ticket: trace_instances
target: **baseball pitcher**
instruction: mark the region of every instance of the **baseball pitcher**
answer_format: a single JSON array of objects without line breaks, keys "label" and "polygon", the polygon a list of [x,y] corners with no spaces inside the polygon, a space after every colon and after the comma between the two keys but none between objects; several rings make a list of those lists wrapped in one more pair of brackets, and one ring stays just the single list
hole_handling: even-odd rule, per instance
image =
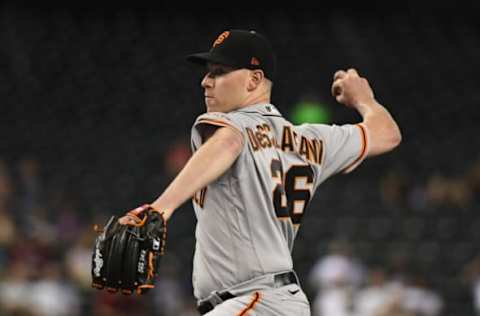
[{"label": "baseball pitcher", "polygon": [[[377,102],[367,80],[361,77],[354,69],[340,70],[335,73],[331,90],[337,101],[360,112],[363,120],[357,124],[338,125],[306,124],[295,126],[286,120],[270,100],[276,64],[272,47],[264,36],[254,31],[228,30],[219,35],[208,52],[188,56],[188,61],[206,66],[206,74],[201,82],[207,111],[196,119],[191,132],[191,144],[194,154],[183,169],[162,194],[149,207],[162,213],[166,221],[182,203],[192,198],[197,220],[193,276],[194,294],[198,302],[198,311],[209,316],[224,315],[310,315],[309,303],[294,270],[291,253],[301,220],[314,193],[321,183],[334,174],[351,172],[366,158],[387,152],[399,145],[401,138],[399,128],[387,110]],[[135,216],[126,215],[119,220],[121,224],[135,223]]]}]

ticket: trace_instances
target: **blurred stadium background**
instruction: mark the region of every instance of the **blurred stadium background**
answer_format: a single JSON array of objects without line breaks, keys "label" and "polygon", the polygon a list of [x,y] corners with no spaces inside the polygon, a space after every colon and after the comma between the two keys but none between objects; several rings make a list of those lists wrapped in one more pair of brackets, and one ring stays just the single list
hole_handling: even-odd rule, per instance
[{"label": "blurred stadium background", "polygon": [[[353,67],[369,79],[379,101],[388,107],[403,131],[403,143],[395,152],[367,161],[351,175],[334,177],[322,185],[310,204],[293,252],[296,267],[313,307],[313,315],[348,316],[380,316],[371,306],[380,307],[393,300],[399,306],[388,315],[480,315],[480,220],[479,213],[480,181],[479,103],[480,37],[477,7],[407,7],[401,10],[345,10],[339,7],[327,9],[219,12],[198,13],[164,9],[51,9],[3,5],[0,14],[0,315],[195,315],[190,279],[195,219],[189,202],[172,217],[162,276],[155,291],[143,298],[111,295],[90,288],[90,253],[94,237],[92,225],[102,223],[112,214],[118,214],[157,197],[190,156],[189,137],[191,125],[204,108],[200,83],[202,71],[183,62],[184,55],[206,49],[219,33],[228,28],[251,28],[268,35],[276,51],[279,65],[272,100],[285,115],[295,120],[319,120],[339,124],[360,121],[359,115],[337,104],[329,94],[331,79],[337,69]],[[300,106],[311,103],[320,110],[311,114]],[[393,296],[380,296],[392,290]]]}]

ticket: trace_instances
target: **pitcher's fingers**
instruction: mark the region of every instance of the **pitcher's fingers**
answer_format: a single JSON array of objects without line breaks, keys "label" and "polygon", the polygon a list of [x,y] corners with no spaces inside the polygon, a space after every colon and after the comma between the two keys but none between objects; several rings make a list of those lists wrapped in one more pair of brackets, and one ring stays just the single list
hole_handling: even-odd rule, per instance
[{"label": "pitcher's fingers", "polygon": [[347,73],[343,70],[340,70],[336,71],[333,77],[334,82],[335,81],[339,79],[341,79],[345,77]]},{"label": "pitcher's fingers", "polygon": [[142,205],[134,209],[129,211],[128,213],[133,215],[138,216],[149,209],[151,207],[147,204]]},{"label": "pitcher's fingers", "polygon": [[356,69],[352,68],[349,68],[347,71],[348,74],[350,74],[354,75],[359,76],[359,75]]},{"label": "pitcher's fingers", "polygon": [[123,225],[132,225],[138,223],[138,219],[132,216],[128,215],[124,216],[119,219],[119,223]]},{"label": "pitcher's fingers", "polygon": [[126,225],[128,224],[130,220],[129,219],[129,218],[125,216],[123,217],[122,217],[118,220],[119,224]]}]

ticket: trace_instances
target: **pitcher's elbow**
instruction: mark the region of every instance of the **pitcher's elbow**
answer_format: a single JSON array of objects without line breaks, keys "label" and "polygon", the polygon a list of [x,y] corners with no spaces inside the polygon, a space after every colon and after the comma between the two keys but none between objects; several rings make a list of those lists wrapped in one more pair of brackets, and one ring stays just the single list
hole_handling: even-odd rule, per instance
[{"label": "pitcher's elbow", "polygon": [[402,135],[400,130],[397,125],[395,131],[393,138],[394,148],[398,146],[399,146],[402,141]]},{"label": "pitcher's elbow", "polygon": [[389,140],[389,145],[390,149],[393,149],[399,146],[401,142],[401,135],[397,134],[396,135],[392,135],[392,136]]},{"label": "pitcher's elbow", "polygon": [[388,150],[386,151],[390,151],[394,149],[399,146],[402,140],[402,136],[400,131],[398,127],[396,126],[393,130],[392,128],[391,134],[389,138],[388,144]]}]

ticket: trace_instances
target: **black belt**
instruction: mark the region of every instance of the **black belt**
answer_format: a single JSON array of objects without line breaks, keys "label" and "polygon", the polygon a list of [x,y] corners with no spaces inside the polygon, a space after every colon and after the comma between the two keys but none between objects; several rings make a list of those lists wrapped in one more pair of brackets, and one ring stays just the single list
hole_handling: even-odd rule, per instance
[{"label": "black belt", "polygon": [[[274,278],[275,289],[276,288],[291,284],[299,284],[295,273],[291,271],[285,273],[275,274]],[[211,301],[207,300],[200,303],[197,307],[197,309],[202,315],[207,313],[212,310],[215,306]],[[229,299],[237,297],[231,293],[227,291],[219,292],[216,293],[218,297],[223,302]]]},{"label": "black belt", "polygon": [[[198,312],[202,315],[207,313],[212,310],[215,306],[209,301],[205,301],[200,304],[197,307]],[[235,297],[236,296],[227,291],[226,291],[224,292],[217,293],[218,296],[222,301],[223,302],[227,300]]]}]

